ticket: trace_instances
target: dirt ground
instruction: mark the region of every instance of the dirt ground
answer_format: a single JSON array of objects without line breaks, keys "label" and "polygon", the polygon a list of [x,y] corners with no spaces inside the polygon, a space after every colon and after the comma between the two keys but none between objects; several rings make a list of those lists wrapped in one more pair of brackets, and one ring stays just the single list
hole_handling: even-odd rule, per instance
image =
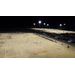
[{"label": "dirt ground", "polygon": [[[0,33],[0,58],[75,58],[75,47],[74,45],[70,45],[65,43],[63,42],[58,41],[49,37],[46,37],[53,40],[55,41],[53,42],[51,41],[41,37],[41,36],[45,36],[43,35],[37,35],[34,33]],[[67,48],[68,45],[71,47],[69,48]],[[61,45],[62,44],[64,45]]]}]

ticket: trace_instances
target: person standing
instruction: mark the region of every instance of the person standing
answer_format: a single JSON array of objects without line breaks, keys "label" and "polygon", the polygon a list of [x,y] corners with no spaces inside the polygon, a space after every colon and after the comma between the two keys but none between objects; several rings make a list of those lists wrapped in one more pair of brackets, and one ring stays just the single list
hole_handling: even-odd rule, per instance
[{"label": "person standing", "polygon": [[69,45],[66,47],[69,48]]}]

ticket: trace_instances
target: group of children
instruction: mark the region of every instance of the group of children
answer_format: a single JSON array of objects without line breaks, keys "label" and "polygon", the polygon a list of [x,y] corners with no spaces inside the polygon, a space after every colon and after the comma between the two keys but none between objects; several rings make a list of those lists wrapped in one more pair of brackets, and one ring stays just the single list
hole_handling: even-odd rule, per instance
[{"label": "group of children", "polygon": [[[69,44],[67,47],[68,48],[70,48]],[[58,42],[56,41],[55,41],[56,44]],[[52,42],[55,42],[53,41],[52,39]],[[63,45],[62,43],[61,45]],[[37,34],[36,33],[36,35],[37,35]]]},{"label": "group of children", "polygon": [[[67,48],[70,48],[68,44]],[[57,43],[56,40],[55,43]],[[62,43],[61,45],[63,45]]]}]

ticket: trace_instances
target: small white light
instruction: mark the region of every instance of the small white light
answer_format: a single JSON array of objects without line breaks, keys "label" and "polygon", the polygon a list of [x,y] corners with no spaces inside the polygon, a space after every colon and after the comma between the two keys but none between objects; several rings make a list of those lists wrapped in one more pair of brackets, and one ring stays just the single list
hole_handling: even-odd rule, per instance
[{"label": "small white light", "polygon": [[46,25],[49,26],[49,24]]},{"label": "small white light", "polygon": [[32,24],[35,25],[35,23]]},{"label": "small white light", "polygon": [[64,25],[66,25],[65,22]]},{"label": "small white light", "polygon": [[38,22],[41,23],[41,21]]},{"label": "small white light", "polygon": [[62,26],[62,24],[59,25]]},{"label": "small white light", "polygon": [[46,25],[46,23],[43,24]]}]

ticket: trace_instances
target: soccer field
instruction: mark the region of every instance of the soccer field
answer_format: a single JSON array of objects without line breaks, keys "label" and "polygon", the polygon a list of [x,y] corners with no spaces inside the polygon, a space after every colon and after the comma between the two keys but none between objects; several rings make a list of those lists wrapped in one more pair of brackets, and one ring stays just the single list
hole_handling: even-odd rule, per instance
[{"label": "soccer field", "polygon": [[[62,42],[56,40],[49,37],[47,37],[45,36],[45,37],[50,39],[54,41],[54,42],[53,42],[44,38],[40,37],[45,35],[37,35],[34,33],[0,33],[0,58],[75,58],[75,46],[71,45],[70,45],[66,43]],[[69,48],[67,48],[68,45],[71,47]],[[56,44],[55,41],[56,41],[58,42]],[[61,45],[62,44],[64,45]]]}]

